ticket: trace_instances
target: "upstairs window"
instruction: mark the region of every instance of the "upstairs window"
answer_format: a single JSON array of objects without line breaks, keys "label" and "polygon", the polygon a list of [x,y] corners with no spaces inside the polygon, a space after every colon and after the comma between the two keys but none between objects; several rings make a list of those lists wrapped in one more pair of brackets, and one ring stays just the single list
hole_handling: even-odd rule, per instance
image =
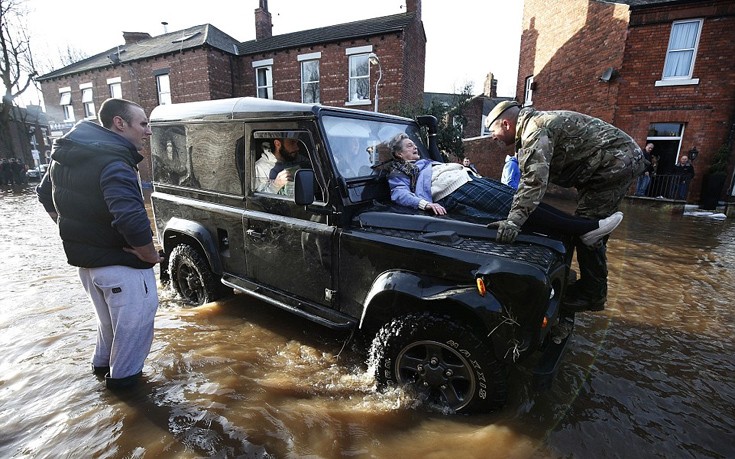
[{"label": "upstairs window", "polygon": [[320,65],[319,58],[321,57],[321,53],[313,53],[311,54],[298,56],[298,59],[301,63],[301,79],[302,101],[304,103],[320,103]]},{"label": "upstairs window", "polygon": [[370,67],[369,56],[373,49],[372,45],[368,45],[345,49],[348,57],[348,99],[346,105],[365,105],[370,103]]},{"label": "upstairs window", "polygon": [[110,97],[113,98],[122,98],[122,88],[121,83],[114,83],[109,85],[109,89]]},{"label": "upstairs window", "polygon": [[368,54],[354,55],[349,57],[349,102],[370,101],[370,70]]},{"label": "upstairs window", "polygon": [[64,88],[60,90],[60,105],[62,108],[64,115],[64,122],[75,121],[74,115],[71,97],[71,92],[70,88]]},{"label": "upstairs window", "polygon": [[109,96],[112,98],[122,98],[122,92],[121,77],[111,78],[107,80],[108,87],[109,91]]},{"label": "upstairs window", "polygon": [[692,79],[694,66],[703,22],[702,18],[693,20],[679,21],[673,22],[666,56],[663,73],[662,81],[657,82],[657,85],[676,84],[697,84],[699,79]]},{"label": "upstairs window", "polygon": [[273,59],[266,59],[259,61],[254,61],[252,65],[255,71],[256,98],[274,99],[273,90],[273,84],[272,73]]},{"label": "upstairs window", "polygon": [[156,79],[159,105],[166,105],[172,103],[170,85],[169,74],[161,74],[156,76]]},{"label": "upstairs window", "polygon": [[524,94],[524,101],[523,106],[529,106],[533,104],[533,92],[535,88],[534,80],[534,76],[533,75],[526,77],[525,81]]},{"label": "upstairs window", "polygon": [[96,115],[94,102],[93,99],[93,88],[86,88],[82,90],[82,100],[84,112],[84,118],[95,118]]}]

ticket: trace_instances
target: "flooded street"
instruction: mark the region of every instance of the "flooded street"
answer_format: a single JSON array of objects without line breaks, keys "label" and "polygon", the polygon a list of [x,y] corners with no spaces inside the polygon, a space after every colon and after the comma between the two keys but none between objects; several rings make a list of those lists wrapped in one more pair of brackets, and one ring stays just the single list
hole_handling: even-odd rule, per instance
[{"label": "flooded street", "polygon": [[609,242],[610,294],[605,312],[579,314],[571,346],[550,391],[535,393],[531,387],[532,361],[510,372],[510,402],[500,412],[473,416],[446,416],[428,411],[403,392],[376,393],[358,345],[344,345],[348,337],[322,328],[244,295],[198,308],[184,308],[169,289],[161,289],[153,348],[143,371],[144,383],[125,395],[108,392],[89,367],[96,331],[95,316],[73,267],[67,265],[55,227],[30,188],[24,191],[0,192],[0,349],[0,458],[156,458],[160,457],[333,458],[614,458],[735,458],[735,221],[684,216],[625,203],[625,218]]}]

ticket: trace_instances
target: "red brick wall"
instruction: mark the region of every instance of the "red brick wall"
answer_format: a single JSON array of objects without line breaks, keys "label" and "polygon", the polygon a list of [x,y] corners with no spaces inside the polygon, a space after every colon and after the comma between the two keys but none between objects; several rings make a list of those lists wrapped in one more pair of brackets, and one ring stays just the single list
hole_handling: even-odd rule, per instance
[{"label": "red brick wall", "polygon": [[616,91],[615,84],[600,82],[600,76],[609,67],[619,70],[621,66],[627,26],[627,7],[586,0],[525,0],[517,89],[517,99],[524,103],[524,87],[526,77],[533,75],[536,88],[533,94],[533,105],[540,110],[568,109],[586,113],[608,121],[613,119]]},{"label": "red brick wall", "polygon": [[[300,63],[296,56],[321,51],[320,68],[320,90],[321,104],[340,107],[345,106],[348,99],[349,57],[344,51],[348,48],[372,45],[374,53],[378,55],[383,71],[383,75],[379,85],[379,110],[385,112],[400,104],[419,104],[423,95],[425,41],[421,38],[415,38],[413,33],[407,33],[405,41],[403,33],[392,34],[286,50],[249,56],[242,59],[240,87],[235,92],[242,96],[256,96],[254,70],[251,62],[267,59],[273,59],[273,90],[275,99],[288,101],[301,102],[301,78]],[[375,87],[379,74],[377,65],[371,65],[370,88],[370,101],[364,105],[349,105],[350,108],[373,110]]]},{"label": "red brick wall", "polygon": [[[63,121],[63,111],[59,105],[59,87],[70,87],[76,121],[83,119],[80,84],[92,82],[95,107],[98,112],[103,101],[109,97],[107,79],[121,77],[123,97],[140,104],[149,116],[158,103],[158,98],[156,82],[154,75],[157,70],[168,69],[173,103],[184,102],[230,97],[233,84],[230,62],[232,57],[218,50],[200,48],[170,55],[159,56],[153,59],[128,63],[121,67],[112,67],[87,72],[44,82],[42,88],[47,113],[50,119],[59,122]],[[151,178],[150,151],[146,148],[143,153],[146,159],[139,165],[142,179],[148,182]]]},{"label": "red brick wall", "polygon": [[419,21],[415,21],[407,30],[405,36],[403,52],[403,61],[401,66],[402,72],[402,92],[399,103],[403,105],[418,107],[423,106],[423,100],[425,73],[426,38],[424,33],[423,24]]},{"label": "red brick wall", "polygon": [[[379,108],[381,112],[396,112],[400,106],[416,106],[422,103],[424,84],[425,36],[422,24],[418,18],[405,31],[359,39],[238,58],[215,49],[201,48],[97,70],[43,82],[42,87],[47,112],[51,120],[61,122],[64,116],[59,103],[59,87],[71,87],[76,121],[83,118],[80,83],[93,83],[94,100],[97,109],[109,95],[106,79],[116,77],[121,77],[123,97],[141,104],[148,114],[158,105],[158,99],[155,73],[168,68],[172,99],[176,103],[256,95],[252,61],[270,58],[274,59],[273,72],[273,86],[275,99],[301,102],[301,73],[297,55],[321,51],[320,72],[321,104],[344,107],[348,97],[348,56],[344,53],[347,48],[371,45],[381,61],[383,75],[379,87]],[[349,107],[372,111],[374,105],[374,90],[378,77],[378,66],[371,66],[371,99],[367,104]],[[140,166],[142,179],[150,180],[150,153],[145,151],[146,160]]]},{"label": "red brick wall", "polygon": [[475,97],[464,107],[463,114],[466,119],[467,123],[464,128],[463,135],[464,138],[471,138],[480,136],[482,132],[482,118],[485,99],[482,97]]},{"label": "red brick wall", "polygon": [[[618,106],[615,123],[641,143],[645,142],[650,123],[685,123],[684,135],[681,142],[681,155],[695,146],[700,153],[694,164],[696,175],[690,189],[690,201],[698,202],[703,176],[707,171],[713,155],[728,140],[735,118],[735,61],[732,56],[735,39],[735,0],[720,0],[676,7],[648,9],[644,13],[632,15],[629,36],[625,50],[624,64],[621,73]],[[704,18],[694,69],[693,78],[699,78],[699,84],[680,86],[655,86],[656,81],[661,80],[673,20]],[[729,177],[735,162],[731,160]]]},{"label": "red brick wall", "polygon": [[494,141],[489,137],[478,137],[476,138],[463,140],[463,144],[465,151],[465,157],[470,158],[471,162],[475,165],[481,175],[495,179],[499,181],[501,177],[506,155],[513,152],[513,145],[507,147],[500,143]]},{"label": "red brick wall", "polygon": [[[686,152],[695,146],[701,154],[694,163],[696,176],[690,188],[689,201],[698,202],[703,177],[715,152],[727,141],[735,121],[735,63],[731,56],[735,39],[735,0],[716,0],[629,11],[627,6],[606,4],[590,0],[525,0],[517,92],[517,99],[522,100],[526,76],[534,75],[538,87],[533,95],[533,105],[539,109],[569,109],[590,114],[611,122],[628,133],[641,144],[645,143],[650,124],[666,122],[686,124],[680,150]],[[704,18],[704,23],[697,53],[693,78],[700,78],[697,85],[656,87],[655,82],[661,79],[672,22],[677,19]],[[620,74],[609,83],[601,83],[598,78],[607,67],[614,67]],[[728,176],[732,177],[735,160],[731,160]]]}]

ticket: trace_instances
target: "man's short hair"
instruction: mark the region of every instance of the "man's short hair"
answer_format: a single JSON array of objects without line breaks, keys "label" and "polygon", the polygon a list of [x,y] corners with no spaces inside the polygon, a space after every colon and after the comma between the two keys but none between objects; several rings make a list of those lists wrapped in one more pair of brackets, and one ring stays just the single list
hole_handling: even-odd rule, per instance
[{"label": "man's short hair", "polygon": [[103,127],[110,129],[112,126],[114,117],[119,116],[128,123],[131,123],[132,115],[132,108],[135,107],[142,108],[139,104],[125,99],[113,98],[108,98],[101,104],[99,112],[99,118]]}]

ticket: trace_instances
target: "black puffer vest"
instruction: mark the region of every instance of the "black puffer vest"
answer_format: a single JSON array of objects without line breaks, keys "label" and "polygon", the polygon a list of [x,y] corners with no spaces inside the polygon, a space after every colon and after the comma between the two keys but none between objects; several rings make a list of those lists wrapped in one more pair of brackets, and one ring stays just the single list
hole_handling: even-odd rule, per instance
[{"label": "black puffer vest", "polygon": [[137,170],[136,164],[142,157],[138,152],[122,144],[77,142],[71,138],[59,139],[55,147],[50,172],[53,185],[53,200],[59,216],[57,223],[69,265],[90,268],[117,265],[121,265],[141,269],[149,268],[155,265],[141,261],[137,256],[124,251],[122,247],[130,247],[122,236],[112,225],[113,217],[106,205],[100,183],[100,176],[103,169],[112,162],[122,161]]}]

